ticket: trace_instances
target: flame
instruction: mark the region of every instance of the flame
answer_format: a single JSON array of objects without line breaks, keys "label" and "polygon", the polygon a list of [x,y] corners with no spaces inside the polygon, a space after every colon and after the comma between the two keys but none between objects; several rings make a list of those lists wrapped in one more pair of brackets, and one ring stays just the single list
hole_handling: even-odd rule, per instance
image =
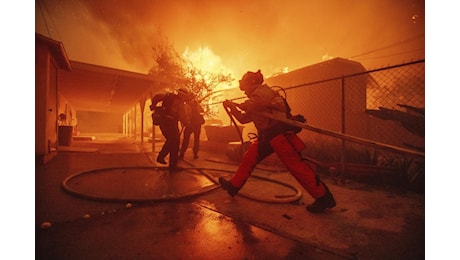
[{"label": "flame", "polygon": [[[223,74],[227,75],[229,74],[234,77],[233,71],[222,64],[221,59],[218,55],[216,55],[208,46],[204,46],[192,51],[188,46],[185,50],[182,55],[183,58],[188,61],[196,68],[203,72],[204,78],[205,81],[209,82],[206,77],[209,73],[214,74]],[[227,84],[218,84],[214,90],[216,91],[230,88]],[[232,85],[237,83],[235,81]]]}]

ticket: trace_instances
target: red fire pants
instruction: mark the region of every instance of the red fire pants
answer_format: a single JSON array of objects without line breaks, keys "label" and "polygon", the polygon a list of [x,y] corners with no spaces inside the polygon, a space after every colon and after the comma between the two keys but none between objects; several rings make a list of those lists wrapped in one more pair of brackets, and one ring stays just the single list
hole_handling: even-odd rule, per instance
[{"label": "red fire pants", "polygon": [[306,162],[302,160],[300,153],[305,147],[300,138],[294,133],[286,133],[277,135],[269,141],[265,141],[265,144],[258,141],[253,142],[243,156],[241,163],[235,174],[230,181],[234,187],[242,187],[249,177],[256,165],[266,157],[274,152],[276,153],[279,158],[302,187],[315,199],[322,197],[326,191],[325,187],[317,176],[313,167]]}]

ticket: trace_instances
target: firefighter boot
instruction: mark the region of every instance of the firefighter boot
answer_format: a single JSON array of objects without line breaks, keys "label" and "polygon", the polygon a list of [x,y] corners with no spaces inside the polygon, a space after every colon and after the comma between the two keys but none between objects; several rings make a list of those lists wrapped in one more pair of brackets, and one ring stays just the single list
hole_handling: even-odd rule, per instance
[{"label": "firefighter boot", "polygon": [[159,154],[156,160],[158,163],[166,165],[164,164],[168,164],[167,163],[164,158],[165,157],[160,157],[160,156]]},{"label": "firefighter boot", "polygon": [[233,197],[237,194],[240,189],[235,187],[228,181],[222,177],[219,177],[219,182],[222,188],[225,189],[230,196]]},{"label": "firefighter boot", "polygon": [[312,213],[319,213],[324,212],[325,209],[332,208],[336,206],[336,203],[334,198],[332,194],[328,188],[324,183],[322,183],[326,189],[326,193],[321,197],[317,199],[311,204],[306,207],[307,210]]}]

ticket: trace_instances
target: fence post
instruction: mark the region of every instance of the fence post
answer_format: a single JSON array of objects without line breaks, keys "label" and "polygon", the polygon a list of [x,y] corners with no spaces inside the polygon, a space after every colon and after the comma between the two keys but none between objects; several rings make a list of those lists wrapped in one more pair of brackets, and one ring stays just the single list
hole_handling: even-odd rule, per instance
[{"label": "fence post", "polygon": [[[345,134],[345,107],[345,78],[343,75],[341,78],[341,134]],[[346,164],[345,151],[345,140],[341,139],[342,146],[341,149],[341,172],[340,170],[341,175],[339,179],[342,181],[345,179]]]}]

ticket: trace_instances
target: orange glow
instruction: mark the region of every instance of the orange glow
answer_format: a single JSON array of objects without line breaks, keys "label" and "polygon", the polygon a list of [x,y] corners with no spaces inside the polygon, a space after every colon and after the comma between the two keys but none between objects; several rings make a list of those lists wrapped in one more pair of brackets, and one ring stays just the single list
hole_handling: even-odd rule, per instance
[{"label": "orange glow", "polygon": [[287,67],[293,70],[321,62],[332,57],[350,58],[361,63],[368,69],[424,58],[425,26],[425,1],[383,1],[379,0],[323,1],[293,1],[287,4],[281,1],[266,1],[262,0],[246,1],[184,1],[179,4],[173,1],[120,1],[115,5],[108,1],[79,0],[75,1],[41,0],[36,7],[36,32],[57,40],[63,42],[70,59],[105,66],[146,73],[152,65],[151,47],[166,37],[179,53],[199,53],[198,57],[209,55],[205,63],[201,63],[204,69],[221,65],[231,70],[237,79],[247,71],[261,69],[267,77],[281,72]]}]

